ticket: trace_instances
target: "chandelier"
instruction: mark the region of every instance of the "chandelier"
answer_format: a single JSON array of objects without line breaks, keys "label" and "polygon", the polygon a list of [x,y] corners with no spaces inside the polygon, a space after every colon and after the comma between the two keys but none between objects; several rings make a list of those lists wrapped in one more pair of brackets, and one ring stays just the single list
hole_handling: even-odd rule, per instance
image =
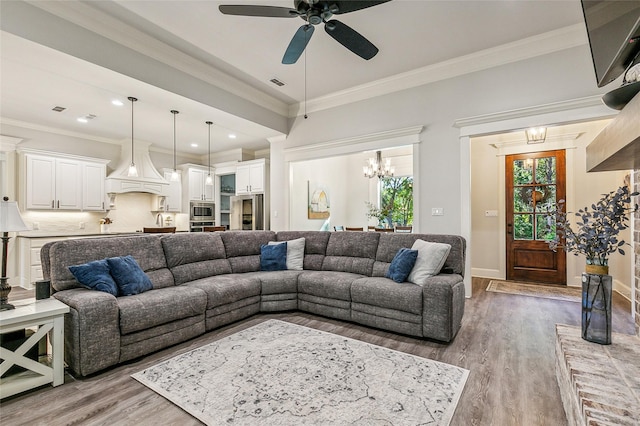
[{"label": "chandelier", "polygon": [[368,178],[372,178],[376,177],[380,179],[387,177],[394,177],[394,169],[391,165],[391,160],[387,159],[383,164],[381,151],[376,151],[376,158],[369,158],[367,163],[363,168],[364,176]]}]

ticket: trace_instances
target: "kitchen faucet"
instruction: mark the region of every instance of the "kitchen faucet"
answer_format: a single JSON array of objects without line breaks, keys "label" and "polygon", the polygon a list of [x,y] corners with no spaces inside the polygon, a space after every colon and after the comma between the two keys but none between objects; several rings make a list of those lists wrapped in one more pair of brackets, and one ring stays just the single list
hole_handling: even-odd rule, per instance
[{"label": "kitchen faucet", "polygon": [[158,213],[156,217],[156,225],[161,226],[159,227],[164,227],[164,220],[162,214],[163,213]]}]

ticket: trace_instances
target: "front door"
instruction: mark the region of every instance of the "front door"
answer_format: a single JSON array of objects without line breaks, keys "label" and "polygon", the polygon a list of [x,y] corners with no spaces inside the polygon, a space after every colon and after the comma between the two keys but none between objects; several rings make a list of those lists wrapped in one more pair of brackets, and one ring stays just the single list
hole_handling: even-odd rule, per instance
[{"label": "front door", "polygon": [[513,280],[566,285],[566,255],[563,250],[551,251],[546,241],[555,237],[555,229],[550,229],[547,225],[548,220],[545,214],[547,207],[555,205],[556,200],[565,199],[565,150],[558,150],[533,153],[510,155],[506,156],[506,216],[507,280]]}]

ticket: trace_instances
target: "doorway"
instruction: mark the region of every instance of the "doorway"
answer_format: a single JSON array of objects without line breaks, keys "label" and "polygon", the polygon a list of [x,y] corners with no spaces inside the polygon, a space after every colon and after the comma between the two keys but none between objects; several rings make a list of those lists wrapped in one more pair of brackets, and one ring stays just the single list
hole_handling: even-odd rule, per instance
[{"label": "doorway", "polygon": [[557,200],[566,199],[566,166],[564,149],[549,151],[509,155],[505,156],[506,256],[506,279],[513,280],[566,285],[566,254],[562,249],[555,252],[550,250],[547,241],[555,237],[555,230],[545,212],[553,209]]}]

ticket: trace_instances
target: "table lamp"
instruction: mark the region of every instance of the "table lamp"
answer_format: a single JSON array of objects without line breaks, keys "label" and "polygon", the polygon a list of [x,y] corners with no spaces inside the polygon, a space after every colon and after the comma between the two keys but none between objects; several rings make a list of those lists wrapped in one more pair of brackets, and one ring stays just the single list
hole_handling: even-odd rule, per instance
[{"label": "table lamp", "polygon": [[7,271],[8,245],[9,237],[8,232],[13,232],[26,230],[30,229],[25,224],[22,219],[16,202],[9,202],[8,197],[4,197],[0,204],[0,231],[2,234],[2,274],[0,277],[0,311],[12,309],[15,307],[8,303],[8,296],[11,290],[11,286],[8,282]]}]

